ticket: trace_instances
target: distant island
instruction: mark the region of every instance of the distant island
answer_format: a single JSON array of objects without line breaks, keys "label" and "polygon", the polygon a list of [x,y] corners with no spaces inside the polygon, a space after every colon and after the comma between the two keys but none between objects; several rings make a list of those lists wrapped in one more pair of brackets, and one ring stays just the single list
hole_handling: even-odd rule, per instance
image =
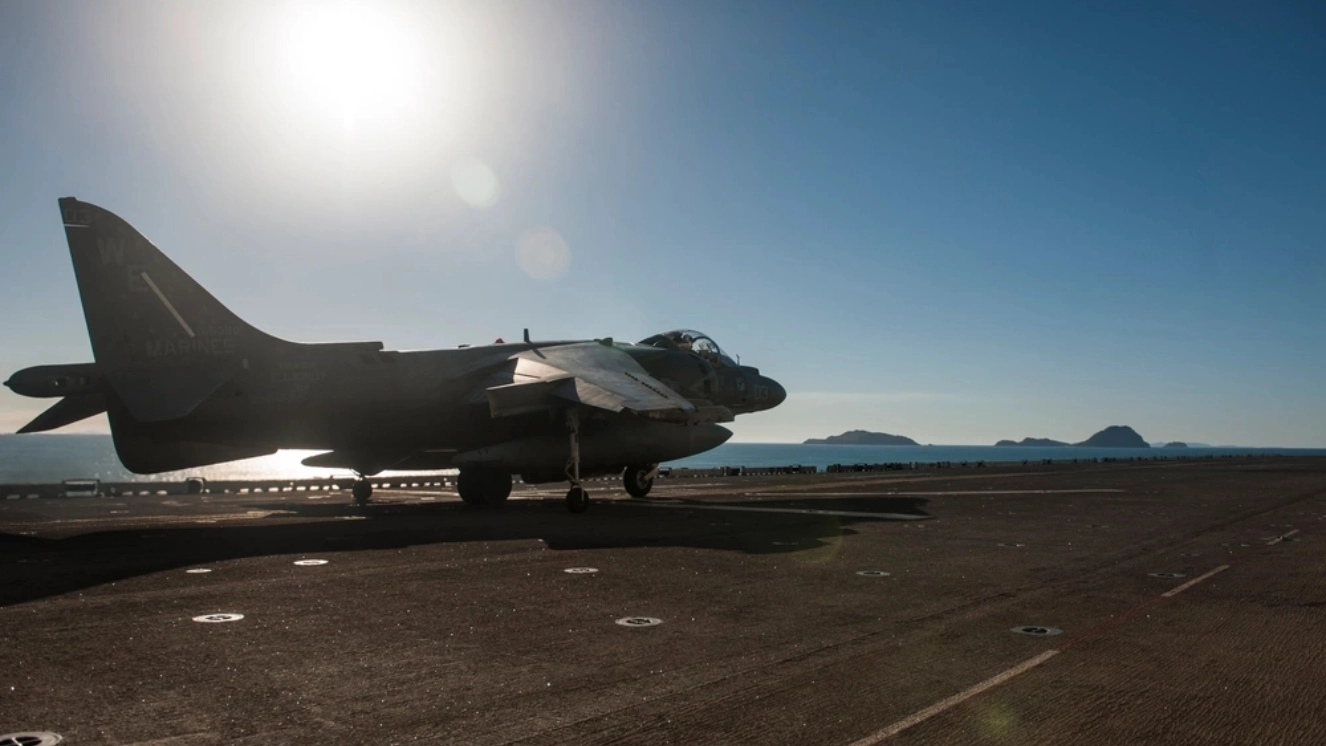
[{"label": "distant island", "polygon": [[[1080,443],[1069,443],[1052,439],[1027,437],[1020,441],[1000,440],[994,446],[1044,447],[1139,448],[1148,449],[1153,447],[1129,426],[1108,426]],[[852,430],[839,435],[804,440],[804,445],[863,445],[920,446],[918,442],[906,436],[860,430]],[[1163,447],[1186,448],[1186,444],[1174,440]]]},{"label": "distant island", "polygon": [[999,440],[994,446],[1013,446],[1036,447],[1054,447],[1069,446],[1069,443],[1046,438],[1037,438],[1027,437],[1018,442],[1010,440]]},{"label": "distant island", "polygon": [[812,438],[803,442],[807,445],[878,445],[901,446],[919,446],[920,444],[908,437],[883,433],[860,430],[851,430],[840,435],[836,435],[821,439]]},{"label": "distant island", "polygon": [[1135,430],[1127,426],[1110,426],[1096,433],[1086,440],[1074,445],[1086,447],[1129,448],[1151,448],[1150,444],[1143,439]]},{"label": "distant island", "polygon": [[1187,448],[1189,447],[1187,443],[1178,441],[1172,441],[1164,444],[1163,448]]},{"label": "distant island", "polygon": [[1153,442],[1151,447],[1158,448],[1166,447],[1171,444],[1179,444],[1174,447],[1200,448],[1242,448],[1246,446],[1230,445],[1225,445],[1215,446],[1209,443],[1187,440],[1189,441],[1167,441]]},{"label": "distant island", "polygon": [[[1085,441],[1073,444],[1047,438],[1038,438],[1026,437],[1020,441],[1002,440],[996,441],[995,446],[1044,447],[1064,447],[1068,446],[1122,448],[1148,448],[1152,447],[1138,433],[1128,426],[1110,426],[1096,433]],[[1186,447],[1183,443],[1178,443],[1175,447]]]}]

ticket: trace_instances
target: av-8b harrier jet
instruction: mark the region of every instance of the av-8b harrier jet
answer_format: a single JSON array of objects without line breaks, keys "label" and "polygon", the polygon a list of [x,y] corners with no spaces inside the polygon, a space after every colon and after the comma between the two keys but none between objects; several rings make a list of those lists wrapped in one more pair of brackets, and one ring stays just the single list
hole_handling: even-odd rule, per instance
[{"label": "av-8b harrier jet", "polygon": [[459,468],[458,490],[465,503],[498,505],[510,495],[513,474],[530,483],[569,481],[566,504],[573,513],[586,511],[590,500],[580,481],[590,476],[622,472],[627,492],[641,498],[651,489],[659,463],[706,451],[726,441],[732,433],[720,425],[740,414],[769,409],[785,400],[784,388],[752,367],[737,365],[709,336],[693,331],[669,331],[630,345],[607,340],[534,342],[507,343],[431,351],[386,351],[380,342],[308,344],[289,342],[261,332],[232,313],[130,225],[111,212],[70,197],[59,201],[95,362],[32,367],[13,374],[5,385],[27,397],[63,397],[18,432],[48,431],[106,411],[120,461],[134,473],[157,473],[270,454],[281,448],[326,450],[303,461],[308,466],[346,468],[360,475],[351,492],[358,504],[370,501],[371,485],[363,478],[387,470],[416,471]]}]

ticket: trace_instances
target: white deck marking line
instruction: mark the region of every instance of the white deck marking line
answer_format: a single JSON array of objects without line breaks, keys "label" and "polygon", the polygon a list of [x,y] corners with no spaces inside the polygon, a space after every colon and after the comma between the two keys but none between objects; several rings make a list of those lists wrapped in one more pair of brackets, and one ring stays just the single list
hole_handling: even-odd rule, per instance
[{"label": "white deck marking line", "polygon": [[946,711],[976,696],[1040,665],[1082,640],[1099,634],[1121,623],[1139,612],[1176,595],[1201,582],[1231,567],[1231,565],[1221,565],[1210,571],[1134,607],[1123,614],[1095,627],[1055,648],[1038,655],[937,703],[904,718],[881,730],[854,742],[849,746],[873,746],[899,733]]},{"label": "white deck marking line", "polygon": [[1219,566],[1212,570],[1206,573],[1180,585],[1160,595],[1164,598],[1171,598],[1199,583],[1225,570],[1229,569],[1232,566],[1227,564]]},{"label": "white deck marking line", "polygon": [[[280,514],[292,514],[294,511],[274,510],[272,511],[258,511],[242,513],[226,513],[164,516],[160,515],[152,517],[153,525],[141,526],[142,530],[149,531],[159,524],[185,524],[204,520],[211,521],[261,519]],[[109,518],[75,518],[61,519],[45,522],[53,525],[86,524],[96,524],[100,523],[111,524],[131,523],[141,521],[143,516],[125,515],[117,515]]]},{"label": "white deck marking line", "polygon": [[1052,649],[1002,672],[963,691],[915,713],[873,734],[852,743],[851,746],[872,746],[954,707],[982,693],[1038,666],[1059,654],[1060,650]]},{"label": "white deck marking line", "polygon": [[912,521],[929,520],[930,516],[922,516],[905,514],[809,509],[737,506],[731,505],[669,503],[633,500],[613,500],[605,504],[634,505],[664,508],[710,510],[809,515],[848,517],[875,518],[904,521]]},{"label": "white deck marking line", "polygon": [[744,494],[751,496],[808,497],[818,496],[835,497],[849,496],[854,497],[936,496],[979,495],[1045,494],[1111,493],[1121,493],[1126,491],[1119,489],[1064,489],[1062,490],[991,490],[969,491],[937,491],[923,492],[917,491],[895,492],[804,492],[800,493],[786,492],[749,492]]},{"label": "white deck marking line", "polygon": [[144,271],[140,273],[143,279],[181,326],[190,338],[196,337],[194,332],[175,308],[164,295],[147,273],[148,272]]},{"label": "white deck marking line", "polygon": [[1299,532],[1299,529],[1294,529],[1286,533],[1276,537],[1267,543],[1266,546],[1272,546]]}]

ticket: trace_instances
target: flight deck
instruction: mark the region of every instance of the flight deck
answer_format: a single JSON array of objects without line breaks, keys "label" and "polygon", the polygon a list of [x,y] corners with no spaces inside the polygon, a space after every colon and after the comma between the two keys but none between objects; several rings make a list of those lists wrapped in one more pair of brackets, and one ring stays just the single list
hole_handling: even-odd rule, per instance
[{"label": "flight deck", "polygon": [[592,484],[595,504],[582,516],[567,513],[559,487],[521,487],[500,508],[468,507],[445,484],[375,491],[372,505],[356,508],[345,490],[0,500],[0,733],[57,732],[66,744],[525,744],[1067,744],[1326,743],[1326,541],[1326,459],[1270,458],[1189,462],[999,465],[981,469],[658,480],[647,500],[628,499],[616,484]]}]

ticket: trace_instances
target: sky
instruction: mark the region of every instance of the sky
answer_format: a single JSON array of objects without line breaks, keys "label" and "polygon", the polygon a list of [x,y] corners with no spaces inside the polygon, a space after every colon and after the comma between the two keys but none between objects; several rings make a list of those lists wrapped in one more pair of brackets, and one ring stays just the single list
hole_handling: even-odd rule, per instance
[{"label": "sky", "polygon": [[[1028,436],[1081,440],[1109,424],[1129,424],[1150,441],[1326,448],[1326,9],[1318,3],[1154,2],[761,2],[749,1],[239,2],[0,0],[0,375],[31,365],[92,360],[55,200],[74,195],[123,216],[240,316],[272,334],[301,341],[382,340],[390,350],[451,347],[504,337],[640,339],[668,328],[698,328],[789,389],[785,405],[735,422],[736,441],[794,442],[857,428],[909,435],[922,443],[979,444]],[[0,391],[0,432],[12,432],[50,403]],[[106,431],[104,419],[68,428]]]}]

